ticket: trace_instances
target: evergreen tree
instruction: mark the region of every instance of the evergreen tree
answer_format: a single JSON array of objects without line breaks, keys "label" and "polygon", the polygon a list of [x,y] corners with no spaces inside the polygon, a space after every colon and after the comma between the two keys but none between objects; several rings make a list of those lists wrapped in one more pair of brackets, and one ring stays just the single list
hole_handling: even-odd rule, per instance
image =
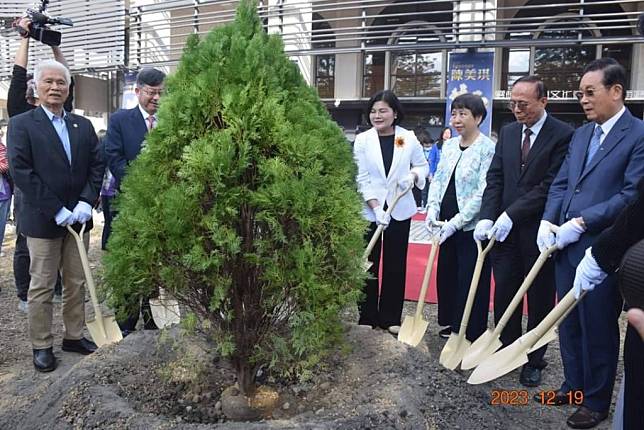
[{"label": "evergreen tree", "polygon": [[365,223],[360,215],[361,205],[355,183],[355,169],[349,144],[295,66],[284,53],[281,38],[264,32],[253,1],[242,0],[234,23],[214,29],[202,42],[195,36],[190,38],[176,73],[166,80],[167,91],[160,105],[158,126],[149,134],[143,151],[128,169],[117,204],[118,210],[104,263],[107,290],[113,304],[122,312],[133,303],[132,297],[154,293],[160,286],[174,296],[210,331],[221,353],[231,359],[237,372],[239,388],[247,396],[254,391],[256,370],[262,365],[294,376],[311,367],[341,338],[340,312],[357,299],[364,276],[361,261]]}]

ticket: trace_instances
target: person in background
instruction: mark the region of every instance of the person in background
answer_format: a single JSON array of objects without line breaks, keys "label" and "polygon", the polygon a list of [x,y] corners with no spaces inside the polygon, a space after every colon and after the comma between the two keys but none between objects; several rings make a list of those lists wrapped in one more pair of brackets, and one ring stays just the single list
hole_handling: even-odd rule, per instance
[{"label": "person in background", "polygon": [[97,134],[102,151],[106,167],[100,194],[100,200],[104,218],[104,224],[101,241],[101,250],[107,250],[107,241],[111,233],[111,225],[114,214],[111,207],[112,200],[116,195],[116,180],[107,166],[107,157],[105,153],[105,142],[106,130],[102,129]]},{"label": "person in background", "polygon": [[[23,29],[19,46],[15,56],[14,65],[7,98],[7,110],[10,118],[38,107],[40,103],[33,79],[27,74],[30,40],[28,33],[31,22],[30,18],[22,18],[17,25]],[[25,313],[28,312],[27,296],[30,282],[30,276],[29,272],[30,260],[26,237],[21,233],[21,225],[20,218],[22,198],[20,188],[14,187],[14,217],[16,228],[16,239],[14,251],[13,266],[14,278],[17,295],[19,299],[19,310]],[[64,104],[64,111],[71,112],[73,108],[74,81],[72,77],[69,86],[69,93]],[[53,303],[62,303],[62,279],[59,273],[56,284]],[[65,59],[60,47],[51,47],[55,60],[67,67]]]},{"label": "person in background", "polygon": [[[369,271],[371,276],[364,285],[364,298],[359,304],[359,324],[383,328],[396,336],[399,332],[402,314],[406,277],[406,261],[411,218],[416,212],[416,204],[411,193],[404,194],[388,217],[386,213],[387,207],[397,193],[414,185],[420,189],[424,188],[428,170],[427,162],[423,155],[422,148],[414,133],[396,125],[403,121],[404,114],[400,102],[393,92],[386,90],[375,94],[368,102],[367,111],[372,128],[358,135],[354,145],[354,155],[358,168],[357,183],[364,202],[363,216],[371,223],[366,238],[369,242],[379,225],[385,226],[383,239],[379,239],[368,259],[373,263]],[[381,288],[379,282],[381,246],[383,254]]]},{"label": "person in background", "polygon": [[[4,131],[0,128],[0,251],[1,251],[4,237],[6,224],[10,209],[12,193],[13,193],[13,187],[10,175],[5,143],[3,139],[4,135]],[[0,252],[0,256],[3,256],[2,252]]]},{"label": "person in background", "polygon": [[[428,162],[428,167],[431,151],[433,147],[431,138],[426,131],[423,130],[417,135],[420,142],[423,147],[423,153],[425,158]],[[426,213],[427,199],[431,175],[428,168],[428,172],[426,180],[426,184],[421,193],[421,206],[419,212]]]},{"label": "person in background", "polygon": [[430,180],[435,174],[441,157],[441,153],[443,148],[443,144],[452,137],[452,133],[450,127],[446,127],[442,129],[442,130],[438,140],[434,144],[431,149],[429,159],[428,158],[430,174]]},{"label": "person in background", "polygon": [[[137,106],[131,109],[120,110],[112,115],[109,121],[107,132],[104,138],[104,148],[107,167],[115,179],[115,189],[119,193],[121,183],[126,174],[127,165],[137,158],[140,152],[147,133],[157,125],[157,113],[160,99],[164,91],[164,85],[165,73],[153,68],[145,68],[138,73],[135,91],[138,102]],[[154,330],[158,328],[153,320],[148,297],[132,297],[130,301],[132,306],[129,315],[118,323],[125,337],[135,329],[141,313],[143,317],[144,329]],[[109,239],[110,229],[103,240],[105,248],[109,249]],[[118,216],[109,203],[112,218]]]},{"label": "person in background", "polygon": [[[445,221],[440,230],[440,249],[437,268],[438,324],[444,327],[438,334],[446,339],[459,329],[477,258],[477,247],[473,239],[473,230],[478,220],[482,197],[486,184],[486,175],[494,154],[495,144],[480,131],[479,127],[487,114],[483,100],[477,95],[467,93],[456,97],[451,104],[451,125],[460,135],[445,141],[442,146],[442,154],[429,188],[426,227],[431,230],[439,219]],[[475,341],[487,328],[491,272],[490,263],[486,261],[482,270],[466,334],[468,340]]]}]

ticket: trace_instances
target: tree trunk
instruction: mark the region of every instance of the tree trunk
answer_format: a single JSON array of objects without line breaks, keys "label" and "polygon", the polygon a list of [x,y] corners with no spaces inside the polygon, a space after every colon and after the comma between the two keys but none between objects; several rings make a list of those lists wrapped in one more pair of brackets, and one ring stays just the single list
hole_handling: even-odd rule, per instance
[{"label": "tree trunk", "polygon": [[250,365],[245,359],[240,359],[236,364],[236,370],[237,378],[239,389],[242,394],[247,397],[251,397],[254,393],[256,389],[255,381],[256,377],[256,371],[255,367]]}]

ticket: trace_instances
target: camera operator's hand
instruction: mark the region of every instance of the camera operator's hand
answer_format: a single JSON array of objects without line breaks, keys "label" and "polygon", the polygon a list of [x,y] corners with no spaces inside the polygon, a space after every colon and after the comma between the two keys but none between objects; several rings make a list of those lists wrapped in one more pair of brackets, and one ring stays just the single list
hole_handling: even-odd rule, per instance
[{"label": "camera operator's hand", "polygon": [[27,38],[29,37],[30,27],[32,23],[31,19],[27,17],[24,17],[19,20],[17,28],[22,38]]}]

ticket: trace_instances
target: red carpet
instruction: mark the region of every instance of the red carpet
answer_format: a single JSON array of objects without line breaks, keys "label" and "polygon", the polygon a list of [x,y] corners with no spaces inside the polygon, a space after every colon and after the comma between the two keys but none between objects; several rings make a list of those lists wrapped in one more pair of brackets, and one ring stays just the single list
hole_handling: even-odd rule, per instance
[{"label": "red carpet", "polygon": [[[418,301],[426,263],[430,253],[431,245],[417,244],[409,243],[407,259],[407,272],[405,294],[405,300]],[[437,303],[436,276],[436,263],[438,258],[436,258],[426,298],[426,302],[433,303]],[[491,281],[490,304],[490,311],[493,311],[494,283],[493,277]],[[422,221],[426,218],[424,214],[417,214],[411,219],[415,221]],[[524,302],[523,314],[527,314],[526,300]]]}]

